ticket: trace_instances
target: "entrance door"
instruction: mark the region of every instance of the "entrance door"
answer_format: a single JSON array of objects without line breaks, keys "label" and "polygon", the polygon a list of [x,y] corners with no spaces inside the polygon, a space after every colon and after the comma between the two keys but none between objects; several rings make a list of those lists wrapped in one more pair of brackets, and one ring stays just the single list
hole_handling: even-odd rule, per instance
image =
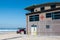
[{"label": "entrance door", "polygon": [[31,35],[37,35],[37,26],[32,26],[31,29]]}]

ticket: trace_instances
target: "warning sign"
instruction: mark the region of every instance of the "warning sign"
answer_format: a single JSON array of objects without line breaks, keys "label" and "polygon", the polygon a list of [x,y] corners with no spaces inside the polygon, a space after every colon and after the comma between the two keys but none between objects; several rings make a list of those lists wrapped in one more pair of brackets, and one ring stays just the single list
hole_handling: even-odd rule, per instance
[{"label": "warning sign", "polygon": [[44,15],[40,15],[40,20],[44,20]]}]

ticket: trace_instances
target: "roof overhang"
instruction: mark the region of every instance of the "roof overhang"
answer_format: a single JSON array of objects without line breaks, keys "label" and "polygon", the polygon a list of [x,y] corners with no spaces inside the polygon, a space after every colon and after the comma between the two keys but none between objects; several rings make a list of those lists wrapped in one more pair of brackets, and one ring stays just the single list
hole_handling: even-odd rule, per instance
[{"label": "roof overhang", "polygon": [[37,5],[33,5],[25,8],[25,10],[29,10],[33,9],[37,7],[46,6],[50,6],[52,4],[56,4],[58,7],[60,4],[60,2],[54,2],[50,3],[46,3]]},{"label": "roof overhang", "polygon": [[28,15],[35,14],[47,12],[58,10],[60,10],[60,8],[54,8],[56,9],[52,9],[41,11],[29,13],[25,14]]}]

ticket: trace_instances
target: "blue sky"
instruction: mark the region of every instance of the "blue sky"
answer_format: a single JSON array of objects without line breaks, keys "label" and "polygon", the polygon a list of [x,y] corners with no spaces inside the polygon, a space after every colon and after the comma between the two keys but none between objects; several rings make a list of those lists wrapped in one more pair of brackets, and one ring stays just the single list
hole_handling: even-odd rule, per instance
[{"label": "blue sky", "polygon": [[26,16],[24,15],[28,12],[25,10],[24,9],[24,8],[35,4],[39,4],[49,2],[60,2],[60,0],[0,0],[0,28],[15,28],[22,27],[26,27]]}]

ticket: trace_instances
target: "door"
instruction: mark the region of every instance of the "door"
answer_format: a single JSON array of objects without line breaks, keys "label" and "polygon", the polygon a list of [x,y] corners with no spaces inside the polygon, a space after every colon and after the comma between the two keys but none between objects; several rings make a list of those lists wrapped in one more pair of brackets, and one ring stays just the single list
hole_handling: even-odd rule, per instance
[{"label": "door", "polygon": [[31,35],[37,35],[37,27],[35,26],[33,27],[31,27]]}]

